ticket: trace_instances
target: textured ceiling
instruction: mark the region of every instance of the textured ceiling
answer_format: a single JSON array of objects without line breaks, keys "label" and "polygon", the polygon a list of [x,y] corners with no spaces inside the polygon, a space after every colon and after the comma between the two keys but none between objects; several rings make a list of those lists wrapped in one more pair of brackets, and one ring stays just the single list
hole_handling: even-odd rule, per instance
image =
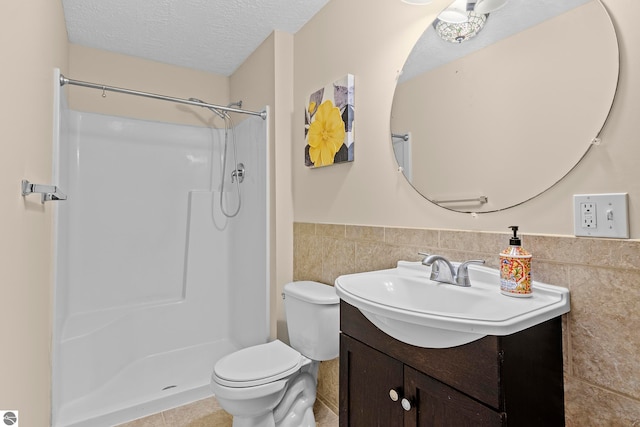
[{"label": "textured ceiling", "polygon": [[71,43],[211,72],[228,76],[275,30],[295,33],[317,12],[329,1],[327,0],[98,0],[62,0],[69,39]]},{"label": "textured ceiling", "polygon": [[[62,0],[70,42],[81,45],[229,76],[275,29],[295,33],[330,0]],[[475,40],[455,46],[438,39],[431,25],[416,46],[403,71],[402,80],[463,56],[590,0],[510,0],[505,7],[491,14],[484,29]]]}]

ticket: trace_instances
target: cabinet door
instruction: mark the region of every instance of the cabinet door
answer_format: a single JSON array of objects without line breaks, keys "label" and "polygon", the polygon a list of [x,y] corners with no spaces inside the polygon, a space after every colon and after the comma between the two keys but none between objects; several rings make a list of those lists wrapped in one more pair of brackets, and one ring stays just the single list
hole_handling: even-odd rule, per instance
[{"label": "cabinet door", "polygon": [[409,367],[405,367],[405,393],[410,399],[414,407],[406,413],[406,421],[405,426],[437,427],[477,427],[500,426],[506,425],[503,414],[492,409],[438,381]]},{"label": "cabinet door", "polygon": [[[339,421],[340,427],[402,427],[404,414],[400,401],[403,396],[402,390],[403,378],[403,364],[395,359],[388,356],[345,335],[341,335],[340,350],[340,414]],[[398,401],[393,401],[389,394],[392,389],[396,391],[399,397]]]}]

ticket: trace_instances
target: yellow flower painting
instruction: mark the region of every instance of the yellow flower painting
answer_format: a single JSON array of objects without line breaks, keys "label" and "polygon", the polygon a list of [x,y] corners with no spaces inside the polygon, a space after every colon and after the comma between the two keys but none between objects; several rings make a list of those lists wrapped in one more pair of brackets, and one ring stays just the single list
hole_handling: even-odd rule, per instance
[{"label": "yellow flower painting", "polygon": [[353,131],[354,111],[354,79],[352,75],[348,75],[334,83],[312,93],[309,97],[305,110],[305,165],[314,168],[345,162],[351,162],[354,158],[354,135]]},{"label": "yellow flower painting", "polygon": [[317,110],[314,121],[310,124],[307,137],[309,148],[309,154],[311,161],[316,167],[329,165],[334,163],[334,156],[343,144],[345,136],[345,127],[341,117],[340,110],[334,106],[331,100],[325,100]]}]

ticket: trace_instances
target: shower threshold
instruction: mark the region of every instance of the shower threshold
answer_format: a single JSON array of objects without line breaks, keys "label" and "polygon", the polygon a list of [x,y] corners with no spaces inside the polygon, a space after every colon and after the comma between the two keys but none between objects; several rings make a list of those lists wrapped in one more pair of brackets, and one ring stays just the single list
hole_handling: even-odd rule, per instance
[{"label": "shower threshold", "polygon": [[224,355],[238,349],[230,340],[221,340],[146,357],[130,364],[107,383],[92,393],[75,400],[63,406],[60,410],[54,424],[55,427],[106,427],[119,424],[196,401],[213,395],[209,387],[210,377],[215,361]]}]

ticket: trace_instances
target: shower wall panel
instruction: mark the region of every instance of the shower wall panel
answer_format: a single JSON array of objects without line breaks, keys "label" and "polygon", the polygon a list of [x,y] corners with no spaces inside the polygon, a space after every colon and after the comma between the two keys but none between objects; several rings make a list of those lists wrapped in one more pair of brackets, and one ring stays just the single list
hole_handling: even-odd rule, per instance
[{"label": "shower wall panel", "polygon": [[75,112],[71,117],[75,161],[75,177],[68,191],[73,195],[71,221],[74,225],[71,231],[70,257],[74,265],[71,281],[78,284],[69,297],[70,315],[132,305],[180,299],[184,296],[184,267],[189,190],[208,190],[211,161],[209,130]]},{"label": "shower wall panel", "polygon": [[269,287],[264,285],[263,280],[269,276],[268,267],[268,206],[269,194],[267,160],[267,125],[268,121],[253,117],[241,122],[236,128],[236,139],[239,156],[238,161],[244,164],[246,172],[242,187],[242,206],[236,220],[230,223],[230,235],[234,237],[229,241],[230,271],[235,272],[232,286],[240,292],[234,292],[230,295],[232,306],[240,308],[231,314],[231,334],[241,348],[259,342],[264,342],[268,337],[269,313],[268,309]]},{"label": "shower wall panel", "polygon": [[[261,119],[243,121],[237,130],[238,160],[247,166],[247,178],[241,187],[243,208],[238,216],[230,220],[219,213],[219,191],[224,132],[219,130],[129,119],[67,110],[59,151],[59,182],[68,194],[68,200],[58,205],[56,300],[54,334],[54,426],[110,425],[133,415],[122,412],[135,407],[143,411],[161,408],[149,402],[179,403],[168,398],[183,392],[187,398],[198,397],[189,390],[206,393],[214,361],[240,346],[257,344],[268,339],[267,231],[266,126]],[[228,193],[229,203],[233,204],[235,195]]]}]

